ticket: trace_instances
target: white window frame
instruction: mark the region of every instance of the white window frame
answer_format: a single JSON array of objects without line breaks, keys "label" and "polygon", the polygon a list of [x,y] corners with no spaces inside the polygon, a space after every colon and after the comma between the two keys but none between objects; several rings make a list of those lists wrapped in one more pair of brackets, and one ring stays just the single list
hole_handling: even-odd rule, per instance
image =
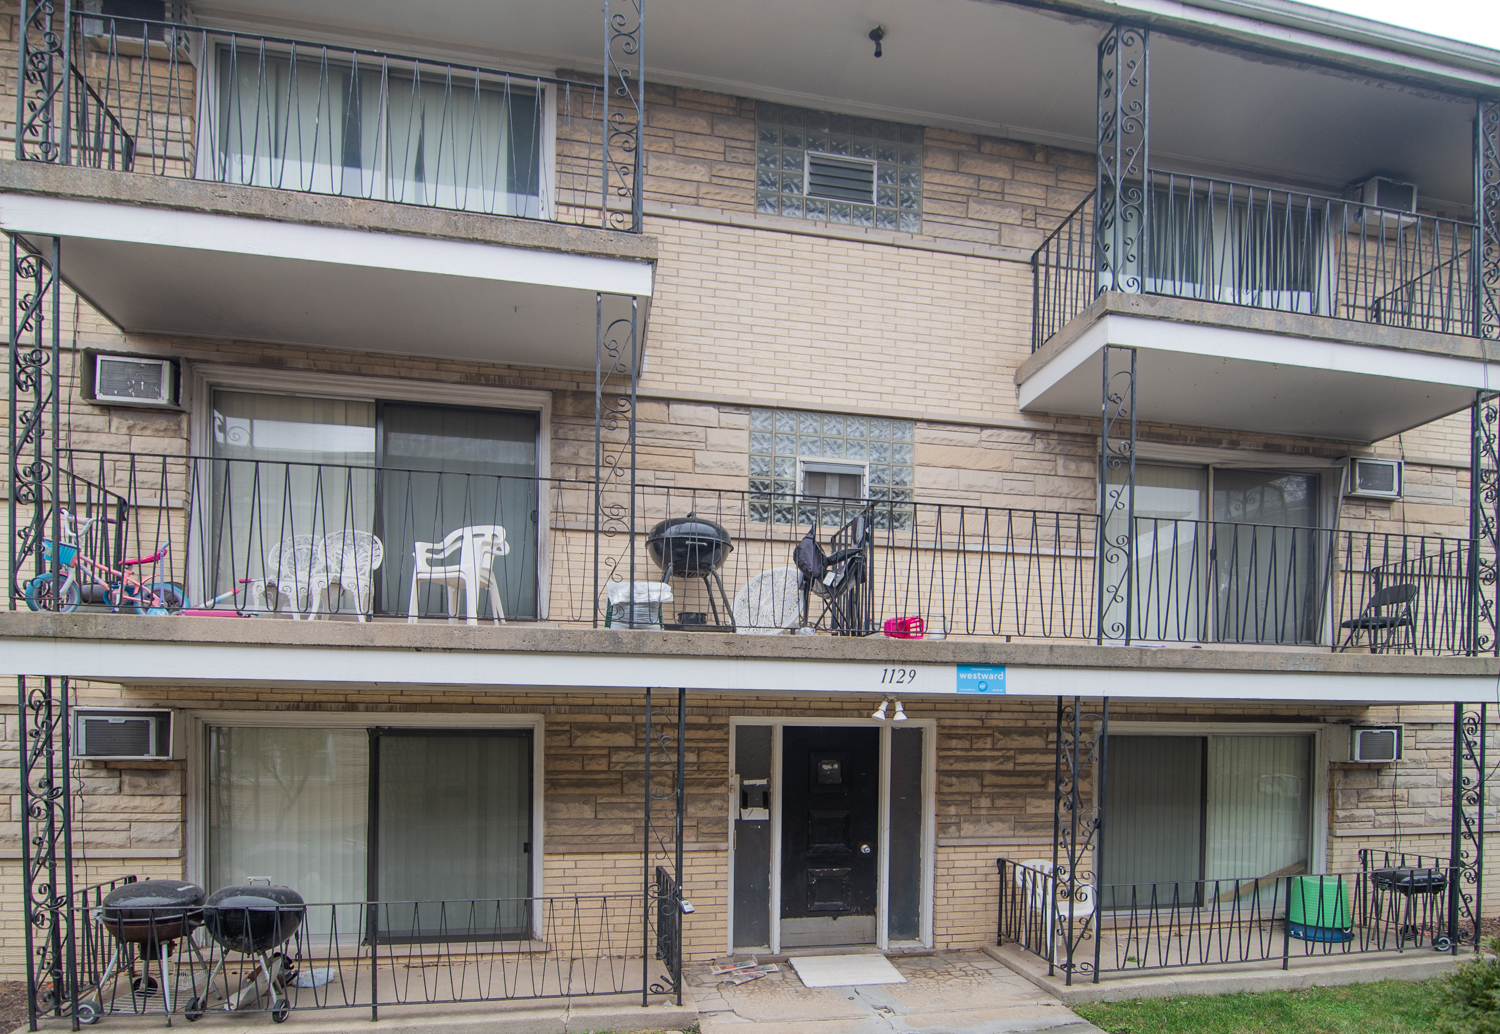
[{"label": "white window frame", "polygon": [[860,490],[858,501],[869,500],[869,462],[797,457],[796,484],[798,498],[837,501],[832,497],[809,495],[806,490],[806,474],[810,472],[822,473],[855,474],[860,477]]},{"label": "white window frame", "polygon": [[[1311,848],[1309,862],[1310,872],[1316,874],[1325,871],[1328,859],[1328,842],[1330,835],[1328,795],[1329,771],[1329,723],[1318,722],[1256,723],[1213,722],[1191,723],[1136,721],[1110,721],[1109,735],[1209,737],[1224,736],[1309,735],[1313,738],[1311,764]],[[1096,724],[1096,735],[1100,729]]]},{"label": "white window frame", "polygon": [[[230,34],[206,29],[192,41],[193,50],[199,50],[199,40],[207,52],[197,54],[197,107],[194,131],[194,178],[219,183],[215,165],[221,160],[217,147],[217,132],[219,128],[218,73],[221,45],[228,42]],[[541,93],[541,124],[538,217],[500,215],[505,218],[534,218],[545,222],[556,218],[557,89],[554,83],[530,81],[524,72],[510,73],[514,80]],[[366,200],[388,200],[383,196],[386,173],[383,156],[384,122],[382,118],[381,137],[375,148],[377,166],[369,171],[375,186],[367,199],[363,194],[355,197]],[[290,47],[267,44],[266,55],[281,57],[290,55]],[[264,187],[260,189],[282,189],[336,197],[344,194],[303,191],[295,187]],[[481,209],[462,209],[417,204],[445,211],[485,212]],[[417,59],[433,63],[449,63],[447,58],[436,57]],[[492,76],[480,75],[481,83],[502,82]],[[454,67],[462,69],[465,65],[459,60]]]},{"label": "white window frame", "polygon": [[889,831],[890,821],[890,755],[892,722],[865,718],[798,718],[770,720],[752,716],[730,716],[728,809],[730,830],[727,872],[726,954],[736,955],[734,944],[735,828],[739,809],[736,761],[736,730],[740,725],[772,728],[771,777],[769,907],[770,953],[780,954],[782,779],[783,760],[782,731],[786,726],[869,727],[880,728],[878,821],[879,825],[876,901],[876,947],[883,951],[898,948],[932,948],[934,936],[936,826],[936,754],[937,720],[910,718],[900,727],[924,729],[921,784],[922,814],[921,924],[919,941],[890,941],[888,926]]},{"label": "white window frame", "polygon": [[[544,391],[384,377],[194,364],[183,378],[186,395],[182,402],[189,413],[189,444],[190,456],[212,458],[212,394],[217,389],[267,394],[371,402],[383,400],[534,412],[538,415],[537,480],[544,485],[550,478],[552,393]],[[550,522],[539,513],[537,552],[538,621],[550,620]],[[203,555],[189,558],[189,570],[205,571]],[[186,509],[186,498],[178,505]],[[204,548],[201,540],[194,549]]]},{"label": "white window frame", "polygon": [[544,776],[545,718],[542,714],[362,712],[358,713],[211,710],[188,710],[183,722],[186,739],[185,864],[186,879],[207,887],[208,734],[209,727],[359,730],[377,726],[418,729],[528,729],[532,734],[531,865],[532,898],[531,939],[540,941],[544,888]]}]

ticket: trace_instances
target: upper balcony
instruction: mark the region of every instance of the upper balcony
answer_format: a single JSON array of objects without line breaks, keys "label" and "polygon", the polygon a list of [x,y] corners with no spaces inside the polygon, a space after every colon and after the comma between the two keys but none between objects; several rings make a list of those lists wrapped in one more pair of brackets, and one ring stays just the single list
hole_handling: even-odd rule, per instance
[{"label": "upper balcony", "polygon": [[[636,68],[615,69],[618,81],[548,76],[403,56],[388,51],[78,12],[69,19],[36,8],[21,39],[24,113],[15,162],[0,164],[0,227],[48,261],[56,239],[63,279],[124,331],[394,351],[550,367],[592,369],[600,297],[651,299],[655,243],[643,236],[638,155],[641,110]],[[628,313],[628,304],[607,300],[606,317]]]}]

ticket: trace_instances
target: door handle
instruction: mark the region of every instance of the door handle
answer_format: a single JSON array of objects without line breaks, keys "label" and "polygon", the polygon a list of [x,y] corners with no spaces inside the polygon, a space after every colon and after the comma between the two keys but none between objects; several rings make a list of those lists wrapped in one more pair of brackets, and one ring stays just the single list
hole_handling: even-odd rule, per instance
[{"label": "door handle", "polygon": [[860,845],[859,851],[863,855],[868,855],[872,853],[872,845],[865,843]]}]

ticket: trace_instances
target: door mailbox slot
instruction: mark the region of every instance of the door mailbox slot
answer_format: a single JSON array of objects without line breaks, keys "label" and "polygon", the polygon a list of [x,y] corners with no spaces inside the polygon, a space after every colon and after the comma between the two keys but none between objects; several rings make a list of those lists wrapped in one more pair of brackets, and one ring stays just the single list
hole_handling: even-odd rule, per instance
[{"label": "door mailbox slot", "polygon": [[739,820],[744,821],[770,821],[770,783],[769,779],[740,780],[739,797]]}]

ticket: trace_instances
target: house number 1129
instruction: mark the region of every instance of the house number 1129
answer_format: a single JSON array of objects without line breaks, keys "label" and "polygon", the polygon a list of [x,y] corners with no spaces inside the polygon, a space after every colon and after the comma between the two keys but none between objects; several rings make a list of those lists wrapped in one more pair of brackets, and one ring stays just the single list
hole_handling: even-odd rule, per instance
[{"label": "house number 1129", "polygon": [[916,668],[885,668],[882,675],[881,684],[901,685],[915,683],[918,672]]}]

